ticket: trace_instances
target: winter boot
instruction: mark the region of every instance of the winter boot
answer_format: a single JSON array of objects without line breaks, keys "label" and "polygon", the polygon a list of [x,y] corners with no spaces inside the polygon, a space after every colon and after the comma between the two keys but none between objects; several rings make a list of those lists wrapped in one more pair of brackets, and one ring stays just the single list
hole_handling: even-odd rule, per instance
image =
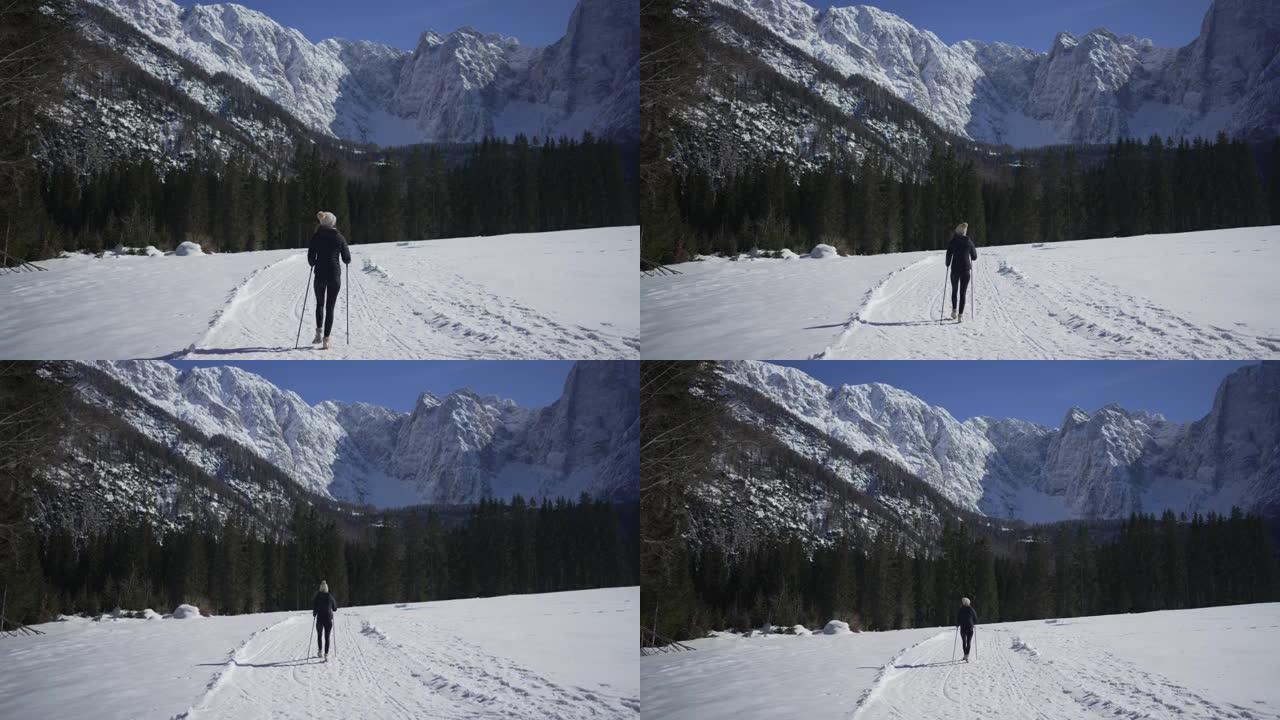
[{"label": "winter boot", "polygon": [[961,312],[956,318],[957,322],[963,322],[963,315]]},{"label": "winter boot", "polygon": [[322,348],[326,350],[330,348],[330,338],[327,336],[323,338],[323,344]]},{"label": "winter boot", "polygon": [[315,336],[311,342],[311,344],[318,344],[322,342],[322,330],[319,328],[317,328]]},{"label": "winter boot", "polygon": [[957,313],[954,307],[949,318],[953,321],[957,319]]}]

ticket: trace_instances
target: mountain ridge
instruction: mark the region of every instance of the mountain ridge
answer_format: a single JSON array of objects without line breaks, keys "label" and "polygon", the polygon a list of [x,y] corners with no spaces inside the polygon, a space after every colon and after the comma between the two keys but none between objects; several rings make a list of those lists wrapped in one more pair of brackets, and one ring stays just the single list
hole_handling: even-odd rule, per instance
[{"label": "mountain ridge", "polygon": [[628,0],[580,0],[569,20],[564,38],[544,47],[525,47],[513,38],[463,27],[445,35],[424,29],[413,52],[370,41],[329,38],[313,43],[298,30],[281,25],[265,13],[234,3],[182,7],[171,0],[82,0],[111,11],[160,44],[212,74],[227,73],[276,102],[309,127],[341,139],[395,146],[423,142],[474,142],[491,135],[510,137],[520,132],[533,137],[579,136],[585,131],[624,143],[638,137],[638,27],[619,20],[633,4]]},{"label": "mountain ridge", "polygon": [[976,141],[1025,147],[1067,143],[1109,143],[1120,137],[1215,135],[1218,130],[1247,137],[1273,135],[1280,127],[1280,65],[1276,61],[1280,32],[1280,8],[1263,0],[1216,0],[1206,13],[1198,39],[1181,48],[1158,48],[1149,40],[1098,28],[1079,37],[1060,31],[1044,53],[1007,43],[966,40],[948,45],[929,30],[918,28],[895,14],[865,4],[819,10],[800,0],[713,0],[718,4],[747,14],[782,39],[843,74],[866,76],[918,108],[945,130]]},{"label": "mountain ridge", "polygon": [[[571,370],[561,397],[546,408],[524,408],[509,400],[461,389],[441,398],[422,392],[411,411],[401,412],[369,403],[330,401],[310,405],[293,391],[281,389],[260,376],[235,367],[219,366],[181,370],[165,362],[98,362],[90,365],[133,391],[161,411],[211,437],[222,436],[245,447],[292,478],[302,489],[330,498],[388,508],[418,504],[470,504],[486,497],[508,498],[517,493],[533,499],[588,495],[624,500],[635,496],[638,467],[638,396],[627,368],[614,368],[607,363],[577,363]],[[566,407],[577,408],[581,419],[570,433],[558,425]],[[124,415],[142,431],[164,439],[155,422]]]},{"label": "mountain ridge", "polygon": [[1159,512],[1166,508],[1181,512],[1225,512],[1235,505],[1274,514],[1280,507],[1280,432],[1272,428],[1280,425],[1280,363],[1266,363],[1242,368],[1223,380],[1210,413],[1195,422],[1172,422],[1153,412],[1126,409],[1113,402],[1091,413],[1071,407],[1057,429],[1014,418],[973,417],[960,422],[944,408],[933,406],[906,391],[886,392],[881,385],[849,385],[831,388],[795,368],[750,361],[722,363],[719,371],[728,384],[763,393],[794,417],[855,451],[877,453],[922,479],[959,508],[993,517],[1039,522],[1067,519],[1108,519],[1124,517],[1133,512]]}]

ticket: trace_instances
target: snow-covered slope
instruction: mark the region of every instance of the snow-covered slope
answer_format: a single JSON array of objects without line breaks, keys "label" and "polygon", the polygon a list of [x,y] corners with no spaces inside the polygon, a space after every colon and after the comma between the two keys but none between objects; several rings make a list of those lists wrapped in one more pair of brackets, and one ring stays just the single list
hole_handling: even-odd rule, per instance
[{"label": "snow-covered slope", "polygon": [[[230,366],[192,368],[183,372],[160,360],[94,364],[169,415],[211,437],[222,435],[272,463],[306,490],[324,496],[387,507],[421,503],[468,504],[486,497],[574,497],[583,492],[599,497],[631,498],[638,483],[638,371],[632,362],[588,362],[576,364],[567,380],[563,396],[546,409],[522,408],[511,401],[460,390],[442,399],[424,393],[410,413],[399,413],[378,406],[330,401],[311,406],[295,393],[277,387],[262,377]],[[167,442],[165,431],[148,417],[123,416],[161,444]],[[112,408],[113,398],[92,394],[94,400]]]},{"label": "snow-covered slope", "polygon": [[[284,612],[184,619],[121,620],[73,618],[37,626],[45,635],[6,638],[0,645],[0,716],[16,720],[57,717],[138,718],[304,718],[327,717],[398,718],[558,717],[565,720],[638,718],[640,690],[635,649],[635,629],[639,621],[639,587],[419,603],[339,608],[329,661],[304,657],[309,614]],[[128,680],[103,668],[128,668]]]},{"label": "snow-covered slope", "polygon": [[677,266],[682,275],[641,278],[643,357],[676,359],[805,358],[852,359],[1239,359],[1280,358],[1280,316],[1270,308],[1280,306],[1280,286],[1273,281],[1272,270],[1280,261],[1280,227],[1275,226],[979,248],[964,323],[941,322],[945,274],[942,252],[917,252],[821,259],[706,258]]},{"label": "snow-covered slope", "polygon": [[341,138],[390,145],[420,142],[473,142],[487,135],[577,136],[588,129],[598,135],[630,141],[638,135],[638,10],[635,0],[582,0],[574,11],[564,37],[546,49],[522,46],[517,40],[464,27],[444,36],[427,30],[412,53],[378,43],[332,39],[312,43],[298,30],[283,26],[264,13],[234,3],[184,6],[170,0],[88,0],[108,9],[172,51],[212,74],[226,73],[273,100],[310,127]]},{"label": "snow-covered slope", "polygon": [[[1209,720],[1236,718],[1274,719],[1280,716],[1280,688],[1274,681],[1273,645],[1280,640],[1280,603],[1169,611],[980,625],[973,663],[952,662],[954,631],[947,627],[836,635],[774,635],[745,638],[732,633],[688,642],[696,651],[652,655],[640,659],[643,717],[667,720],[687,718],[749,720],[777,717],[948,720],[959,718],[1032,717],[1050,720],[1127,717],[1138,718],[1194,717]],[[758,688],[771,689],[763,701]]]},{"label": "snow-covered slope", "polygon": [[[0,333],[9,356],[27,359],[129,359],[154,357],[223,359],[593,359],[638,358],[638,226],[408,242],[353,244],[353,258],[338,302],[331,349],[324,351],[309,343],[295,349],[300,319],[315,312],[314,294],[302,294],[309,270],[303,250],[274,250],[192,256],[74,255],[42,263],[48,272],[0,274]],[[128,313],[85,313],[81,305],[59,301],[60,297],[89,294],[104,307],[129,307]],[[180,301],[138,303],[139,295]]]},{"label": "snow-covered slope", "polygon": [[1280,126],[1280,6],[1270,0],[1215,0],[1206,14],[1198,38],[1181,49],[1157,48],[1150,40],[1117,35],[1101,27],[1080,37],[1059,32],[1046,53],[1009,45],[968,40],[948,45],[932,32],[917,28],[892,13],[865,5],[819,10],[800,0],[714,0],[744,12],[781,39],[842,74],[868,77],[916,107],[940,126],[959,135],[986,142],[1031,146],[1064,142],[1103,143],[1122,137],[1214,135],[1221,130],[1234,135],[1271,137]]},{"label": "snow-covered slope", "polygon": [[[1280,488],[1276,457],[1280,450],[1280,438],[1275,430],[1280,414],[1280,362],[1242,368],[1222,382],[1212,411],[1204,420],[1188,424],[1172,423],[1155,414],[1109,405],[1091,414],[1073,407],[1057,430],[1022,421],[975,417],[961,423],[944,408],[930,405],[908,392],[882,384],[830,387],[794,368],[753,361],[733,361],[719,366],[730,388],[743,387],[763,394],[796,418],[855,451],[873,451],[903,466],[959,507],[991,516],[1042,522],[1066,518],[1118,518],[1135,511],[1226,512],[1234,505],[1270,512],[1276,509]],[[774,432],[806,457],[805,438]]]}]

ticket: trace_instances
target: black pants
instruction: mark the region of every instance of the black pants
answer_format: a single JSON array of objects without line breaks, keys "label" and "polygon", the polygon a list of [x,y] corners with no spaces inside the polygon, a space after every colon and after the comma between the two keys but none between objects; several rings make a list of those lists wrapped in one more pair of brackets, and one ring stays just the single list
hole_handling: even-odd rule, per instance
[{"label": "black pants", "polygon": [[317,648],[319,652],[322,648],[325,654],[329,653],[330,642],[330,633],[332,629],[332,619],[326,620],[323,618],[319,618],[316,625],[317,637]]},{"label": "black pants", "polygon": [[341,285],[340,276],[324,277],[317,275],[315,280],[314,287],[317,301],[316,308],[316,325],[318,330],[323,326],[323,336],[328,338],[331,334],[335,306]]},{"label": "black pants", "polygon": [[972,639],[974,631],[973,627],[960,626],[960,632],[962,643],[964,656],[968,656],[970,652],[971,639]]},{"label": "black pants", "polygon": [[962,270],[958,271],[953,269],[951,276],[952,294],[951,300],[953,312],[957,310],[957,296],[958,294],[959,314],[963,314],[965,307],[965,301],[970,280],[971,274],[971,270]]}]

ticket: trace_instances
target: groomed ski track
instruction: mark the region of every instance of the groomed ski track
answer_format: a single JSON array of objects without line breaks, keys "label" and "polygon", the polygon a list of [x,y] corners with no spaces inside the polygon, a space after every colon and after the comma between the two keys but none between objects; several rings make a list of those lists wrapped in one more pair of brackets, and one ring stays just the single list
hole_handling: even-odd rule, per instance
[{"label": "groomed ski track", "polygon": [[953,720],[1002,717],[1050,720],[1101,718],[1199,718],[1205,720],[1251,718],[1255,720],[1280,717],[1269,712],[1215,702],[1167,678],[1145,670],[1064,630],[1055,640],[1063,651],[1043,654],[1022,639],[1018,631],[1000,627],[978,628],[978,650],[966,664],[952,629],[938,634],[904,652],[890,663],[854,713],[854,720],[892,719],[899,720],[935,718]]},{"label": "groomed ski track", "polygon": [[329,351],[310,343],[315,330],[315,303],[304,249],[278,250],[188,257],[76,256],[43,262],[49,272],[0,274],[0,335],[12,357],[27,359],[509,359],[521,358],[598,359],[639,358],[638,278],[635,267],[639,231],[635,226],[527,234],[405,242],[354,244],[336,305]]},{"label": "groomed ski track", "polygon": [[826,359],[857,359],[887,357],[921,360],[936,357],[985,359],[1007,357],[1053,359],[1086,355],[1092,358],[1251,358],[1275,355],[1280,349],[1280,339],[1253,336],[1238,329],[1198,325],[1145,298],[1137,296],[1094,276],[1081,281],[1078,273],[1051,259],[1041,263],[1032,279],[1024,276],[1005,251],[988,248],[973,271],[965,317],[959,322],[949,320],[951,290],[942,253],[932,254],[888,275],[869,295],[833,345],[819,355]]},{"label": "groomed ski track", "polygon": [[1280,602],[1171,611],[979,624],[972,661],[964,664],[954,628],[929,628],[833,635],[804,635],[720,633],[687,642],[694,651],[653,655],[640,659],[645,720],[768,720],[779,717],[801,717],[819,720],[973,720],[996,718],[1048,720],[1158,719],[1239,720],[1277,720],[1280,716],[1280,687],[1275,682],[1274,646],[1280,634]]},{"label": "groomed ski track", "polygon": [[627,699],[560,685],[510,659],[488,653],[465,638],[419,616],[412,621],[413,634],[396,633],[390,639],[357,608],[340,612],[335,622],[334,645],[328,660],[317,657],[315,636],[310,637],[311,657],[304,657],[312,620],[309,614],[290,617],[255,634],[233,654],[199,702],[179,717],[190,719],[269,717],[282,719],[327,717],[432,718],[447,720],[490,717],[590,718],[635,717]]},{"label": "groomed ski track", "polygon": [[642,350],[646,358],[891,359],[1251,359],[1280,357],[1280,320],[1262,308],[1280,306],[1280,284],[1274,282],[1274,268],[1280,265],[1280,226],[979,248],[963,323],[940,319],[951,310],[943,251],[818,259],[706,259],[674,266],[684,274],[646,278],[642,282]]},{"label": "groomed ski track", "polygon": [[636,586],[552,593],[347,607],[339,606],[329,661],[317,658],[311,612],[277,612],[205,617],[134,619],[67,617],[37,626],[44,634],[0,639],[0,719],[95,718],[106,720],[356,718],[375,720],[411,718],[474,719],[491,718],[635,720],[640,714],[640,690],[634,639],[641,590]]}]

